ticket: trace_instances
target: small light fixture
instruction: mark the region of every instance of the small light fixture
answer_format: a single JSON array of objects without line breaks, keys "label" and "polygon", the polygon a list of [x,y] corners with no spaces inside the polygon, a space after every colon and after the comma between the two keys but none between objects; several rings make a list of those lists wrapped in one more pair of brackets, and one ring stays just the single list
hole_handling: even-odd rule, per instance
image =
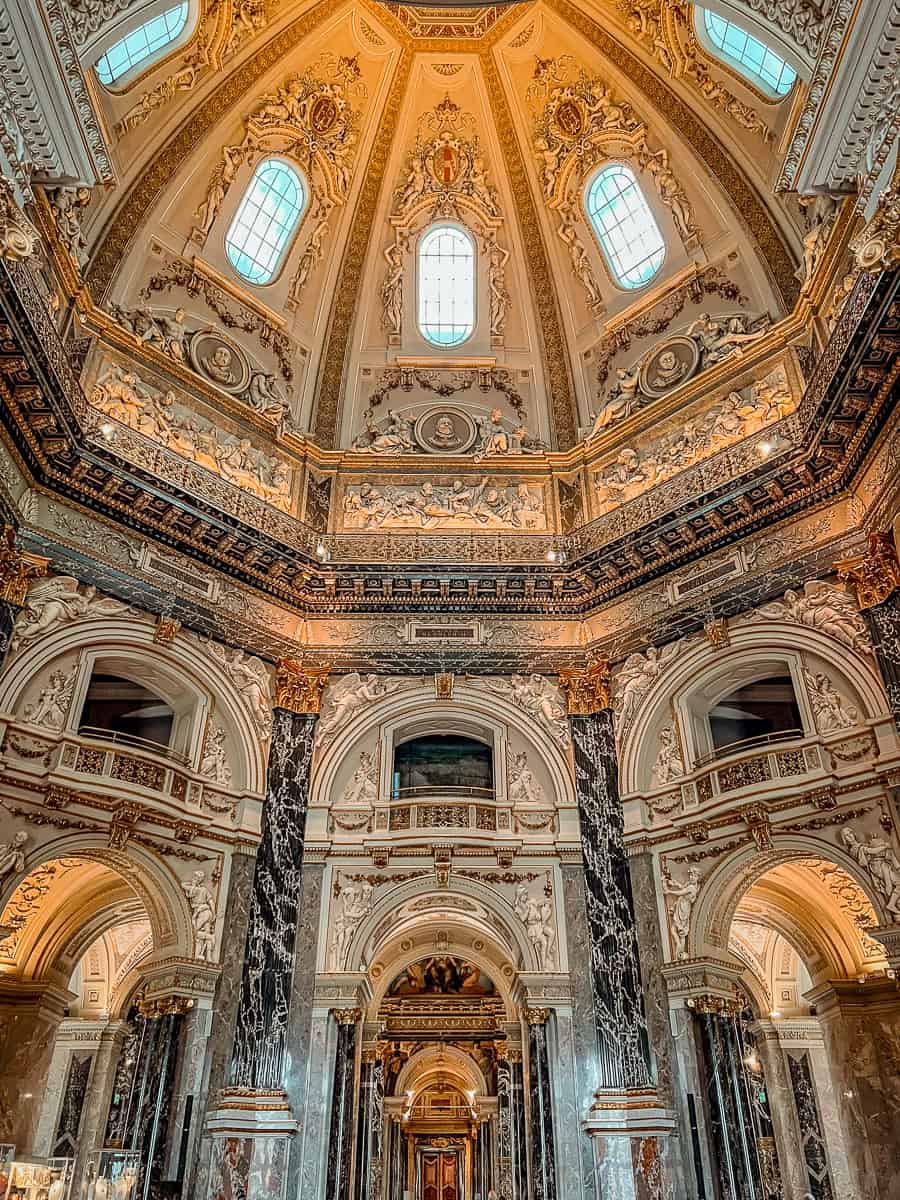
[{"label": "small light fixture", "polygon": [[110,422],[105,422],[100,425],[99,430],[104,439],[111,442],[114,439],[116,431],[114,425]]},{"label": "small light fixture", "polygon": [[323,562],[327,562],[330,558],[330,552],[322,539],[320,538],[315,548],[315,555]]},{"label": "small light fixture", "polygon": [[546,561],[552,564],[561,565],[566,561],[566,552],[562,549],[551,547],[546,553]]},{"label": "small light fixture", "polygon": [[777,1020],[782,1016],[781,1011],[777,1009],[773,1009],[770,1013],[770,1018]]},{"label": "small light fixture", "polygon": [[774,445],[771,441],[765,440],[758,444],[758,452],[762,457],[766,457],[770,456],[774,449]]}]

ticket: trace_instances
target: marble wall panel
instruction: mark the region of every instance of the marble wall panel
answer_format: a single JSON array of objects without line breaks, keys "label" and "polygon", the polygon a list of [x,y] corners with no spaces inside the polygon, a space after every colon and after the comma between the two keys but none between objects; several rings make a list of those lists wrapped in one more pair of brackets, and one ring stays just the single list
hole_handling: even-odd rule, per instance
[{"label": "marble wall panel", "polygon": [[[557,1006],[554,1011],[554,1019],[548,1028],[548,1036],[554,1083],[552,1090],[556,1136],[556,1167],[558,1194],[568,1200],[586,1200],[584,1170],[583,1151],[590,1151],[589,1139],[581,1127],[583,1105],[578,1088],[574,1027],[571,1011]],[[590,1158],[587,1163],[590,1179]]]},{"label": "marble wall panel", "polygon": [[[571,976],[572,1002],[572,1034],[574,1049],[575,1083],[579,1130],[581,1121],[587,1114],[599,1083],[599,1065],[591,983],[589,971],[574,969]],[[590,946],[583,870],[580,866],[562,865],[561,870],[568,956],[568,961],[574,965],[590,962]],[[589,1138],[585,1135],[579,1141],[582,1182],[585,1200],[595,1200],[595,1177],[593,1154]]]}]

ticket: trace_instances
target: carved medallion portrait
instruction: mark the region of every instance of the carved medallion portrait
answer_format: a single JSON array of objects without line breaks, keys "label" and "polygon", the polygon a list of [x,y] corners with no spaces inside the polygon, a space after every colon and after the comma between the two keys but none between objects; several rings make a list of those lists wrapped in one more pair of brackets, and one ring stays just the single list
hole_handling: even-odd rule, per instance
[{"label": "carved medallion portrait", "polygon": [[414,429],[414,435],[417,442],[426,452],[436,454],[461,454],[470,449],[475,439],[477,431],[474,422],[467,414],[449,408],[435,408],[429,410],[417,419]]},{"label": "carved medallion portrait", "polygon": [[698,369],[700,356],[696,341],[686,336],[677,336],[665,340],[647,357],[640,371],[640,389],[651,398],[659,398],[692,377]]},{"label": "carved medallion portrait", "polygon": [[192,338],[189,352],[192,365],[203,376],[229,393],[240,394],[246,390],[250,382],[251,370],[249,361],[237,345],[216,332],[199,332]]}]

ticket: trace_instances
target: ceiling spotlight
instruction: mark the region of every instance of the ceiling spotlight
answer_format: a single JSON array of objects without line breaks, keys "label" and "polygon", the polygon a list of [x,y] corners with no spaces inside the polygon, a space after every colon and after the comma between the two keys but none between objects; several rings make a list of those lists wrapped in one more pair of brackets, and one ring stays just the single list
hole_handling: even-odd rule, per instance
[{"label": "ceiling spotlight", "polygon": [[563,564],[566,560],[566,553],[563,549],[549,548],[545,556],[547,562],[559,565]]},{"label": "ceiling spotlight", "polygon": [[330,553],[323,540],[320,539],[315,548],[315,554],[321,561],[326,562],[330,559]]},{"label": "ceiling spotlight", "polygon": [[779,1019],[782,1015],[780,1010],[776,1009],[770,1011],[770,1017],[773,1019]]},{"label": "ceiling spotlight", "polygon": [[767,457],[774,451],[774,446],[772,442],[766,440],[759,443],[758,446],[758,451],[762,457]]},{"label": "ceiling spotlight", "polygon": [[106,440],[111,441],[115,436],[115,428],[113,424],[109,422],[104,422],[99,426],[99,431]]}]

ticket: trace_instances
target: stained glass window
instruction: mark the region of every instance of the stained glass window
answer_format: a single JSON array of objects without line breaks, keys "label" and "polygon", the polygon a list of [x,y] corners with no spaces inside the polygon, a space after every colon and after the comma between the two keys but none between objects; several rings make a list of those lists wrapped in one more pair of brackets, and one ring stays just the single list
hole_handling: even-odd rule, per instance
[{"label": "stained glass window", "polygon": [[259,164],[239,205],[225,239],[227,257],[237,273],[249,282],[259,286],[269,283],[275,276],[300,218],[305,202],[304,187],[300,175],[288,163],[275,159],[266,159]]},{"label": "stained glass window", "polygon": [[95,68],[99,79],[105,85],[109,86],[136,67],[150,59],[180,36],[187,23],[189,8],[188,2],[184,2],[168,9],[140,25],[110,47],[98,60]]},{"label": "stained glass window", "polygon": [[753,84],[778,97],[784,97],[791,89],[796,79],[796,73],[784,60],[761,41],[734,23],[706,9],[697,9],[698,22],[702,17],[702,28],[712,46],[722,60],[733,66]]},{"label": "stained glass window", "polygon": [[626,164],[616,163],[603,168],[589,185],[586,197],[586,210],[615,280],[622,288],[635,289],[644,286],[657,274],[665,258],[665,241],[633,172]]},{"label": "stained glass window", "polygon": [[436,346],[453,346],[461,344],[472,334],[475,321],[475,250],[471,237],[461,229],[446,224],[429,229],[421,239],[418,253],[419,327],[424,337]]}]

